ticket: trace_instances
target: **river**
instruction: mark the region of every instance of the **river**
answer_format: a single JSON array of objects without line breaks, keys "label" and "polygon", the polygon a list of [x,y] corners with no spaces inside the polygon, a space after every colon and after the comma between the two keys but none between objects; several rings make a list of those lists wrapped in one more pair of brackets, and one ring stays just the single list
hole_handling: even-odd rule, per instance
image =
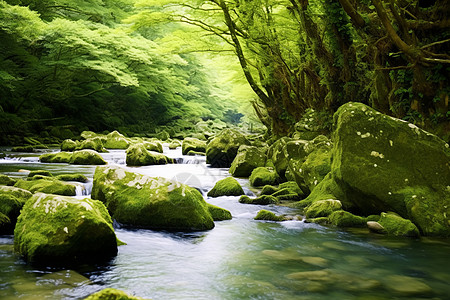
[{"label": "river", "polygon": [[[0,236],[0,299],[82,299],[92,293],[108,287],[124,290],[129,294],[151,299],[390,299],[450,299],[450,240],[423,238],[419,239],[395,238],[369,233],[364,229],[345,230],[306,223],[302,221],[288,221],[277,223],[252,220],[257,212],[264,208],[280,214],[298,214],[296,210],[284,207],[240,204],[237,197],[206,198],[206,201],[227,209],[232,213],[233,220],[216,222],[214,230],[194,233],[178,233],[159,231],[116,228],[117,237],[127,244],[119,247],[118,255],[107,264],[81,266],[75,270],[37,269],[28,265],[13,252],[13,236]],[[207,166],[204,157],[189,157],[181,155],[181,149],[170,150],[165,146],[164,151],[167,156],[174,158],[180,163],[171,165],[126,168],[132,171],[152,176],[160,176],[181,181],[202,191],[204,195],[218,180],[229,176],[227,169],[212,169]],[[15,177],[23,177],[28,174],[23,170],[49,170],[54,175],[66,173],[82,173],[92,181],[77,189],[78,197],[89,197],[95,166],[39,163],[38,154],[13,154],[6,151],[7,157],[0,160],[0,173]],[[113,150],[102,155],[109,163],[125,166],[125,151]],[[251,196],[254,192],[246,179],[238,179],[247,194]]]}]

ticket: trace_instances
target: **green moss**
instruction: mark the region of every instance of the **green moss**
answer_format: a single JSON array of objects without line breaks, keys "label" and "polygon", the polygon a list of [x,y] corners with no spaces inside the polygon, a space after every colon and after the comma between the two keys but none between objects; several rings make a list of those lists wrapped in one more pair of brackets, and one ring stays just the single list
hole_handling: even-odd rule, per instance
[{"label": "green moss", "polygon": [[145,147],[148,151],[152,151],[160,153],[163,153],[163,148],[162,144],[158,141],[145,141],[144,143]]},{"label": "green moss", "polygon": [[260,194],[263,195],[271,195],[278,191],[279,189],[276,187],[269,185],[265,185],[262,189]]},{"label": "green moss", "polygon": [[278,204],[279,202],[279,200],[277,198],[270,195],[263,195],[253,199],[245,195],[244,195],[240,197],[239,201],[240,203],[249,204],[265,205],[272,204]]},{"label": "green moss", "polygon": [[239,147],[238,152],[236,156],[231,164],[229,171],[232,176],[239,177],[249,177],[254,169],[258,167],[264,167],[266,162],[266,154],[258,148],[253,146],[243,145]]},{"label": "green moss", "polygon": [[186,154],[189,156],[204,156],[206,155],[205,152],[200,152],[191,150]]},{"label": "green moss", "polygon": [[81,142],[77,148],[76,149],[76,150],[80,150],[87,149],[93,150],[97,152],[103,152],[101,153],[108,152],[104,147],[103,140],[103,139],[99,137],[92,137],[94,138],[89,138]]},{"label": "green moss", "polygon": [[305,183],[308,187],[310,191],[313,191],[315,188],[324,178],[331,170],[331,155],[330,146],[323,146],[316,149],[309,154],[304,162],[301,167],[303,179]]},{"label": "green moss", "polygon": [[254,219],[257,220],[277,221],[284,221],[286,217],[282,216],[278,216],[273,213],[273,212],[265,210],[260,210]]},{"label": "green moss", "polygon": [[28,174],[28,176],[29,178],[34,177],[36,175],[41,175],[51,177],[53,176],[50,171],[44,170],[34,170],[32,171]]},{"label": "green moss", "polygon": [[2,174],[0,174],[0,185],[14,186],[13,185],[15,184],[16,180],[6,175]]},{"label": "green moss", "polygon": [[110,149],[127,149],[130,144],[130,143],[126,137],[125,139],[125,136],[121,134],[117,131],[113,131],[106,136],[106,141],[104,145],[105,148]]},{"label": "green moss", "polygon": [[88,182],[88,180],[86,176],[82,174],[63,174],[55,176],[55,179],[63,181],[74,181],[84,183]]},{"label": "green moss", "polygon": [[169,149],[173,150],[176,149],[181,146],[181,143],[178,141],[173,141],[168,145]]},{"label": "green moss", "polygon": [[161,131],[156,134],[156,137],[160,140],[165,141],[169,139],[170,139],[170,134],[165,130]]},{"label": "green moss", "polygon": [[32,195],[32,194],[30,191],[23,189],[11,186],[0,186],[0,194],[5,194],[12,195],[18,199],[24,204]]},{"label": "green moss", "polygon": [[152,151],[148,151],[145,144],[140,143],[132,145],[127,149],[126,154],[126,164],[130,166],[158,165],[166,164],[169,163],[173,163],[173,160],[160,153]]},{"label": "green moss", "polygon": [[252,186],[277,185],[280,181],[280,178],[276,172],[265,167],[258,167],[252,171],[251,175],[249,179]]},{"label": "green moss", "polygon": [[326,199],[328,200],[320,200],[313,203],[306,209],[305,213],[307,218],[327,217],[328,216],[333,212],[339,210],[341,210],[342,206],[341,202],[338,200],[330,199]]},{"label": "green moss", "polygon": [[93,294],[84,299],[87,300],[143,300],[143,299],[139,297],[131,296],[122,291],[116,289],[110,288],[106,288],[99,292]]},{"label": "green moss", "polygon": [[106,162],[102,157],[100,154],[93,150],[82,150],[78,151],[74,151],[72,155],[69,162],[70,164],[87,165],[102,165],[106,164]]},{"label": "green moss", "polygon": [[359,216],[354,215],[348,212],[343,210],[338,210],[340,211],[335,211],[329,215],[329,222],[334,225],[340,227],[365,227],[367,222],[367,219]]},{"label": "green moss", "polygon": [[207,163],[211,165],[211,167],[230,167],[237,154],[238,150],[241,145],[250,145],[250,143],[245,136],[236,130],[232,129],[224,129],[211,140],[208,144],[206,150],[206,155]]},{"label": "green moss", "polygon": [[184,139],[182,143],[182,154],[184,155],[188,154],[189,151],[193,151],[205,153],[206,151],[206,142],[199,139],[187,137],[187,138]]},{"label": "green moss", "polygon": [[28,262],[45,265],[68,265],[96,261],[102,261],[111,257],[117,253],[117,246],[116,237],[112,225],[112,221],[104,205],[99,201],[88,199],[74,199],[76,198],[36,193],[24,206],[18,219],[14,234],[14,247]]},{"label": "green moss", "polygon": [[50,153],[44,154],[39,157],[39,160],[44,163],[69,163],[71,158],[72,154],[71,152],[60,152],[56,153]]},{"label": "green moss", "polygon": [[63,141],[60,146],[61,151],[67,151],[72,152],[76,150],[77,148],[81,146],[81,143],[77,141],[74,141],[70,139],[67,139]]},{"label": "green moss", "polygon": [[231,213],[227,210],[223,208],[207,203],[207,207],[214,221],[230,220],[233,218],[232,217]]},{"label": "green moss", "polygon": [[313,223],[323,225],[328,225],[329,223],[329,218],[327,217],[316,217],[318,218],[314,218],[306,219],[305,222],[308,223]]},{"label": "green moss", "polygon": [[20,213],[21,208],[23,207],[24,203],[23,199],[18,198],[12,194],[6,193],[0,193],[0,215],[4,215],[3,216],[0,221],[0,234],[12,234],[14,230],[14,227],[17,221],[17,219]]},{"label": "green moss", "polygon": [[150,177],[126,171],[118,167],[97,167],[94,177],[93,189],[91,197],[104,202],[114,219],[123,225],[156,229],[192,231],[207,230],[214,228],[214,223],[205,201],[199,191],[186,185],[157,177]]},{"label": "green moss", "polygon": [[381,226],[383,226],[389,235],[400,236],[415,237],[419,237],[419,231],[417,227],[410,220],[404,219],[398,215],[393,213],[381,213],[381,216],[378,222]]},{"label": "green moss", "polygon": [[378,222],[379,218],[380,220],[380,215],[370,215],[366,217],[367,221],[373,221]]},{"label": "green moss", "polygon": [[37,179],[32,181],[18,180],[15,185],[16,187],[27,190],[33,193],[40,192],[50,194],[62,195],[67,196],[76,196],[76,188],[74,185],[57,180],[53,179],[48,180],[46,179]]},{"label": "green moss", "polygon": [[207,195],[210,197],[231,196],[238,196],[243,195],[245,194],[241,186],[237,181],[237,180],[232,177],[228,177],[226,178],[218,181],[213,188],[209,191]]},{"label": "green moss", "polygon": [[16,146],[11,149],[12,152],[33,152],[34,150],[34,146],[30,145],[25,145],[27,146]]}]

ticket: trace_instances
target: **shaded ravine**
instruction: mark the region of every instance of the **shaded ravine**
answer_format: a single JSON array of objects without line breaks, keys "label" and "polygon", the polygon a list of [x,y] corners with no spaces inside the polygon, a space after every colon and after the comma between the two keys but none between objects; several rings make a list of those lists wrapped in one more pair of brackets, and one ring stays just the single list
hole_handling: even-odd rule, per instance
[{"label": "shaded ravine", "polygon": [[[0,236],[0,299],[81,299],[93,292],[109,287],[121,289],[131,294],[146,298],[159,299],[366,299],[370,297],[385,299],[396,297],[400,299],[445,299],[450,292],[449,256],[450,246],[447,240],[394,238],[368,233],[364,230],[344,231],[298,221],[288,221],[280,223],[256,221],[252,219],[260,209],[265,208],[278,213],[296,214],[295,210],[283,207],[239,204],[238,197],[206,198],[209,203],[223,207],[231,211],[233,220],[216,222],[213,230],[195,233],[171,233],[163,231],[116,229],[117,237],[128,245],[120,246],[118,256],[107,264],[98,266],[82,266],[75,271],[32,268],[13,253],[13,236]],[[180,150],[169,150],[165,147],[165,154],[178,160],[179,164],[159,166],[131,167],[127,169],[147,175],[179,180],[206,192],[219,180],[229,175],[226,169],[214,169],[208,168],[203,157],[183,157]],[[17,170],[47,169],[55,174],[66,173],[83,173],[92,181],[95,166],[80,166],[61,164],[44,164],[37,162],[37,154],[32,157],[0,160],[0,173],[15,176],[26,176]],[[111,164],[125,165],[125,151],[115,150],[102,155]],[[248,194],[252,193],[247,179],[238,179]],[[89,183],[84,186],[89,191]]]}]

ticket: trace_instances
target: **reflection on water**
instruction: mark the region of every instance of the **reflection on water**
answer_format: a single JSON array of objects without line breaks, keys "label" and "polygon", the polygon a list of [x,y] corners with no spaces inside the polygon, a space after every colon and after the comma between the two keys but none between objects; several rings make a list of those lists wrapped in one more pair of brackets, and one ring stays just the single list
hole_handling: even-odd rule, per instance
[{"label": "reflection on water", "polygon": [[[279,214],[297,214],[295,210],[284,207],[239,204],[238,197],[218,197],[206,201],[230,210],[233,216],[232,220],[217,222],[214,230],[197,233],[176,233],[146,230],[116,229],[117,237],[128,244],[119,247],[119,253],[109,264],[98,266],[81,266],[76,270],[36,269],[26,264],[13,253],[13,236],[0,236],[0,299],[81,299],[108,286],[124,290],[131,294],[151,299],[429,299],[448,299],[450,276],[450,244],[445,240],[423,238],[419,240],[394,238],[369,233],[364,229],[344,231],[298,221],[290,221],[279,223],[256,221],[252,219],[261,208],[269,209]],[[161,176],[182,181],[205,191],[211,188],[217,180],[228,176],[227,169],[210,169],[203,163],[127,168],[133,171],[153,176]],[[81,166],[41,164],[35,161],[12,161],[0,160],[0,172],[6,174],[18,174],[20,169],[46,169],[55,174],[75,172],[83,173],[92,179],[95,166]],[[124,165],[124,151],[116,150],[104,155],[111,164]],[[172,157],[184,158],[180,152],[169,152]],[[240,179],[241,184],[248,187],[248,181]]]}]

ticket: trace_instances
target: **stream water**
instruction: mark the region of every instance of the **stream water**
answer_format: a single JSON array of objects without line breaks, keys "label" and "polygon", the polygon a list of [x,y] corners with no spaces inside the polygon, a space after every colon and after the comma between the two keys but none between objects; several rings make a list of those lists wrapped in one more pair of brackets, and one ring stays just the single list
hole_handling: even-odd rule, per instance
[{"label": "stream water", "polygon": [[[295,210],[284,207],[240,204],[237,197],[206,198],[206,201],[230,210],[233,216],[233,220],[216,222],[213,230],[195,233],[173,233],[164,231],[116,229],[117,237],[128,244],[119,247],[118,255],[107,264],[99,265],[80,266],[77,270],[37,269],[26,264],[13,250],[13,236],[0,236],[0,299],[81,299],[106,287],[118,288],[130,294],[151,299],[428,299],[450,299],[450,240],[423,238],[419,240],[387,237],[368,233],[366,229],[346,231],[298,221],[288,221],[279,223],[258,221],[252,219],[261,208],[268,209],[277,213],[298,214]],[[206,165],[204,157],[186,157],[181,155],[181,149],[171,150],[164,148],[165,154],[176,159],[180,163],[171,165],[128,168],[133,171],[152,176],[161,176],[186,183],[206,193],[218,180],[229,176],[227,169],[212,169]],[[92,181],[77,189],[79,197],[89,197],[95,166],[84,166],[61,164],[43,164],[38,161],[38,154],[13,154],[7,152],[7,157],[0,160],[0,173],[15,177],[27,176],[26,170],[49,170],[54,175],[66,173],[82,173]],[[125,151],[116,150],[102,155],[111,164],[125,165]],[[247,180],[238,179],[248,195],[254,194]]]}]

